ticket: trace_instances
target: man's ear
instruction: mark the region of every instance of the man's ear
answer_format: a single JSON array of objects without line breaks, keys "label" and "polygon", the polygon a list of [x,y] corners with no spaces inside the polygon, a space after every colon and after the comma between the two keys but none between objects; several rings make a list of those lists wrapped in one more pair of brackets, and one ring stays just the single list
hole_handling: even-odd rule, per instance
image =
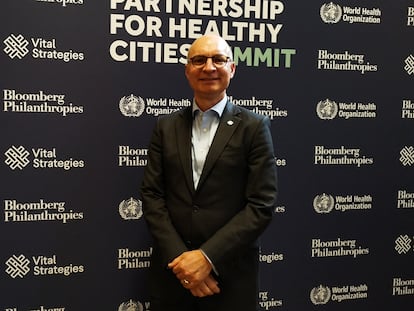
[{"label": "man's ear", "polygon": [[231,63],[231,65],[230,70],[231,68],[231,73],[230,77],[233,78],[235,74],[236,69],[236,65],[233,63]]},{"label": "man's ear", "polygon": [[188,68],[188,64],[185,64],[184,66],[184,70],[186,78],[188,78],[187,70]]}]

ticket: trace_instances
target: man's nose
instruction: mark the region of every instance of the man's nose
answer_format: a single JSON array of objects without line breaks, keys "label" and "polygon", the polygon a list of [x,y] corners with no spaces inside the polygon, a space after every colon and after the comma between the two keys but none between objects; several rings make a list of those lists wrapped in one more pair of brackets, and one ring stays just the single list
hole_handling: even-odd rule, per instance
[{"label": "man's nose", "polygon": [[212,58],[207,58],[206,62],[203,68],[203,69],[208,71],[212,70],[216,70],[217,69],[214,63]]}]

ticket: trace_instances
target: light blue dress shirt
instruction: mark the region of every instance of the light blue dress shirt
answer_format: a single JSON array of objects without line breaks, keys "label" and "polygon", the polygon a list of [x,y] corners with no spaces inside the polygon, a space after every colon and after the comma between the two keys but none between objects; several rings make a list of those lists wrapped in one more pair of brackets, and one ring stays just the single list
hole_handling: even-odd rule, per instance
[{"label": "light blue dress shirt", "polygon": [[192,138],[192,164],[194,187],[197,188],[200,177],[204,166],[205,160],[218,127],[220,118],[221,117],[227,102],[227,95],[223,99],[214,106],[204,112],[200,110],[195,101],[193,101],[193,115]]}]

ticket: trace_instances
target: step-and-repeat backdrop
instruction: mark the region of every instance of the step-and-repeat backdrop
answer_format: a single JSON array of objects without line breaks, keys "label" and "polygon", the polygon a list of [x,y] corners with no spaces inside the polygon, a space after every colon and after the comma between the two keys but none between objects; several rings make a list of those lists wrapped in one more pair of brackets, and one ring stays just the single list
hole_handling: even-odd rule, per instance
[{"label": "step-and-repeat backdrop", "polygon": [[5,311],[52,310],[82,311],[87,310],[150,310],[147,276],[152,249],[150,236],[142,216],[139,188],[147,161],[147,146],[156,118],[190,105],[193,95],[184,76],[185,57],[191,41],[207,32],[217,32],[231,44],[238,69],[228,93],[233,102],[271,118],[280,183],[279,201],[274,210],[274,220],[262,238],[258,310],[412,310],[414,305],[414,5],[414,1],[293,0],[2,0],[0,7],[0,86],[2,106],[0,112],[0,169],[1,235],[0,309]]}]

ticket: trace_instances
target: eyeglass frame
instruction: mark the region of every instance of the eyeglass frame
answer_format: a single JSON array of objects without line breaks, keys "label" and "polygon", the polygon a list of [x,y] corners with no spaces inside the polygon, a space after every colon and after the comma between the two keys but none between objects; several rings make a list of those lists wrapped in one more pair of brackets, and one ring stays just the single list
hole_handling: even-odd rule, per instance
[{"label": "eyeglass frame", "polygon": [[[228,63],[232,62],[232,61],[231,57],[221,54],[215,54],[217,55],[210,56],[200,55],[196,55],[192,57],[187,59],[188,63],[189,63],[196,68],[201,68],[205,66],[207,62],[208,59],[211,59],[213,64],[216,68],[221,68],[225,67]],[[204,57],[205,59],[205,61],[203,63],[199,65],[195,65],[192,60],[196,57]],[[226,58],[226,59],[223,64],[224,65],[219,65],[214,62],[214,58],[217,57],[219,57],[222,56]]]}]

